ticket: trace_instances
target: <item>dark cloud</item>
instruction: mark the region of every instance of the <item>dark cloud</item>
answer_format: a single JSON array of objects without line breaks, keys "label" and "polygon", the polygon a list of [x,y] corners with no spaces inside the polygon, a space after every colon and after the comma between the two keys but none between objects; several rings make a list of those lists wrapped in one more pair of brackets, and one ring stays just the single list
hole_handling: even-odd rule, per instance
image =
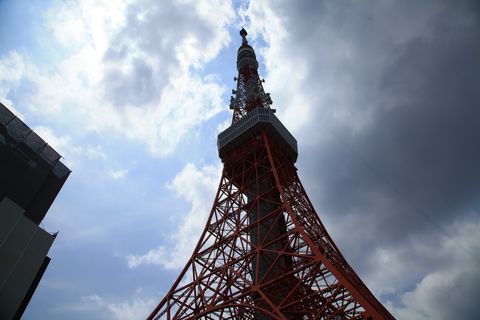
[{"label": "dark cloud", "polygon": [[[478,209],[478,192],[480,188],[480,151],[478,147],[480,110],[477,105],[480,95],[480,40],[480,21],[477,14],[474,19],[468,10],[464,12],[456,8],[445,7],[435,19],[430,18],[430,30],[419,30],[419,34],[403,42],[385,48],[390,54],[377,74],[366,72],[367,79],[363,80],[362,75],[354,66],[346,71],[353,79],[350,90],[359,97],[359,104],[352,103],[349,107],[355,109],[354,113],[369,103],[373,110],[369,125],[351,135],[347,128],[330,123],[330,130],[334,137],[333,143],[345,143],[349,150],[346,155],[362,165],[352,167],[348,174],[334,175],[324,172],[320,162],[310,169],[321,173],[322,177],[342,185],[349,194],[369,193],[354,186],[359,184],[372,191],[384,193],[383,189],[388,189],[388,198],[397,193],[398,202],[405,202],[404,196],[411,200],[418,208],[426,211],[439,223],[450,218],[459,210]],[[367,65],[374,63],[365,54],[359,62],[364,60]],[[322,153],[329,153],[327,148],[337,147],[321,146]],[[361,52],[363,47],[356,45],[354,51]],[[404,210],[416,211],[410,204]],[[334,193],[324,198],[335,199]],[[373,186],[367,182],[373,178]],[[460,20],[463,13],[466,21]],[[353,185],[352,193],[348,190]]]},{"label": "dark cloud", "polygon": [[[218,39],[215,37],[222,31],[213,23],[200,14],[198,8],[188,3],[174,2],[169,1],[161,4],[155,1],[143,1],[131,4],[127,9],[125,24],[111,40],[110,45],[104,57],[104,61],[107,65],[103,81],[106,95],[115,105],[120,106],[129,105],[140,106],[157,101],[160,97],[163,89],[169,82],[170,77],[182,72],[181,67],[182,63],[194,65],[210,58],[208,54],[217,44]],[[179,47],[189,40],[193,50],[190,56],[179,57],[178,52]]]},{"label": "dark cloud", "polygon": [[[384,280],[384,288],[392,286],[398,297],[406,290],[412,290],[425,275],[447,268],[444,256],[436,256],[432,249],[444,242],[454,243],[460,253],[470,263],[468,238],[461,238],[455,231],[455,225],[480,215],[480,67],[480,13],[478,1],[415,1],[362,3],[309,1],[300,4],[289,2],[274,9],[282,17],[287,34],[285,49],[290,57],[302,57],[308,69],[303,85],[305,98],[313,104],[310,120],[297,134],[301,150],[299,163],[301,176],[320,214],[347,257],[360,273],[371,279],[378,278],[382,268],[392,268],[402,275],[401,279]],[[457,311],[467,304],[465,318],[480,311],[479,307],[468,297],[451,308]],[[378,254],[382,249],[396,256],[397,267],[392,262],[379,266]],[[453,285],[439,288],[438,299],[430,299],[432,309],[446,297]],[[471,280],[480,285],[478,273],[469,278],[457,277],[463,283]],[[281,108],[287,107],[283,101],[277,101]],[[469,286],[464,293],[476,291]],[[349,115],[345,118],[338,117],[338,113]],[[426,245],[430,250],[419,250]]]}]

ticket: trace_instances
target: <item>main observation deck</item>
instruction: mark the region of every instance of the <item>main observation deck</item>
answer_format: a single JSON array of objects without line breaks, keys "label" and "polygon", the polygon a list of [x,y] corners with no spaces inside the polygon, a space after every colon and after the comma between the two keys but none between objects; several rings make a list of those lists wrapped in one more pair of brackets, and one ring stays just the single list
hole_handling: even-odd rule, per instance
[{"label": "main observation deck", "polygon": [[240,119],[218,135],[217,141],[217,145],[220,157],[223,161],[226,155],[238,146],[250,138],[265,130],[273,141],[278,144],[289,158],[294,162],[296,162],[298,155],[297,141],[276,116],[275,117],[273,109],[260,108],[256,108]]}]

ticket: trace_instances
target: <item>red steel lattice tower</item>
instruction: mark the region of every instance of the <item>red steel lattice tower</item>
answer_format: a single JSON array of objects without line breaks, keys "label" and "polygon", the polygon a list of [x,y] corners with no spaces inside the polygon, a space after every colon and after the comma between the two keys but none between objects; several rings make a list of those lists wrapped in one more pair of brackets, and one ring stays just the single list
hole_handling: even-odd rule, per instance
[{"label": "red steel lattice tower", "polygon": [[246,40],[247,31],[241,29],[242,42],[237,55],[237,90],[233,90],[230,106],[234,113],[231,126],[219,134],[217,143],[220,157],[224,164],[221,180],[207,224],[191,257],[170,290],[147,319],[296,319],[394,319],[363,283],[346,261],[328,234],[313,207],[299,179],[294,164],[298,156],[296,140],[276,117],[269,94],[265,93],[257,71],[258,63],[253,49]]}]

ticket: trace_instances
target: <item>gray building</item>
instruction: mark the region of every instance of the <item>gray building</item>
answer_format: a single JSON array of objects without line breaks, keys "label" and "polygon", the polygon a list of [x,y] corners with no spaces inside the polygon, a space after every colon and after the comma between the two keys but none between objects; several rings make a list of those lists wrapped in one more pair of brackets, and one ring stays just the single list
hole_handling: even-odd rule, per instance
[{"label": "gray building", "polygon": [[56,235],[45,231],[40,225],[47,212],[71,172],[61,161],[61,156],[23,122],[4,106],[0,102],[0,320],[20,319],[45,271],[50,261],[47,255]]}]

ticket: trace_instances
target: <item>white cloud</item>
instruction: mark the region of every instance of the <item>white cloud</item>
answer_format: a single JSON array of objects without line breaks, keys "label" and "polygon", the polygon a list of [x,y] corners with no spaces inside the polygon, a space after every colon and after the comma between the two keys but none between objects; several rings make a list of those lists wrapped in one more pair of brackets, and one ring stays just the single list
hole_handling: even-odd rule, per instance
[{"label": "white cloud", "polygon": [[223,131],[229,127],[231,125],[232,121],[230,118],[218,124],[216,129],[218,130],[215,130],[219,133]]},{"label": "white cloud", "polygon": [[157,155],[164,156],[172,153],[183,137],[192,129],[221,111],[223,106],[221,98],[223,89],[214,82],[211,77],[206,77],[202,78],[188,74],[184,74],[172,79],[171,83],[167,85],[161,98],[157,106],[144,110],[133,107],[129,107],[125,108],[125,112],[128,116],[129,128],[125,133],[131,140],[137,140],[146,144],[151,152]]},{"label": "white cloud", "polygon": [[[51,128],[44,126],[37,126],[31,129],[36,133],[54,149],[63,157],[63,162],[72,169],[72,167],[79,163],[80,160],[85,157],[88,159],[98,159],[105,160],[107,157],[103,151],[101,146],[99,145],[94,146],[89,144],[83,146],[77,145],[70,135],[58,135]],[[117,176],[121,172],[117,172]]]},{"label": "white cloud", "polygon": [[15,85],[21,80],[26,71],[27,67],[25,63],[22,55],[17,52],[18,51],[13,50],[8,54],[0,59],[0,81],[9,82]]},{"label": "white cloud", "polygon": [[55,134],[51,128],[44,126],[37,126],[33,128],[34,132],[36,133],[53,148],[59,152],[62,152],[59,150],[66,150],[72,147],[70,145],[71,141],[71,140],[69,136],[59,136]]},{"label": "white cloud", "polygon": [[189,259],[204,227],[214,199],[216,189],[218,186],[221,170],[220,166],[205,166],[198,168],[192,164],[187,164],[179,174],[169,183],[169,187],[181,198],[191,203],[191,210],[182,218],[178,228],[171,233],[167,242],[172,245],[168,246],[163,245],[150,250],[145,255],[131,255],[127,256],[127,264],[131,269],[143,264],[149,264],[158,265],[168,269],[177,269],[183,266]]},{"label": "white cloud", "polygon": [[8,108],[17,115],[21,119],[25,118],[20,112],[14,108],[14,102],[7,98],[9,92],[15,90],[18,86],[22,78],[27,72],[27,67],[22,56],[15,50],[10,52],[6,55],[0,58],[0,101],[7,105]]},{"label": "white cloud", "polygon": [[[173,153],[177,145],[191,130],[221,111],[223,107],[222,96],[225,89],[213,75],[201,76],[195,72],[216,56],[221,49],[228,44],[230,38],[226,27],[234,17],[231,3],[212,1],[181,1],[162,6],[152,5],[149,1],[130,3],[126,1],[74,1],[56,5],[45,15],[47,24],[57,42],[64,48],[63,59],[51,68],[45,68],[37,61],[33,62],[16,52],[0,58],[0,90],[0,98],[13,105],[12,101],[5,99],[22,80],[27,80],[32,89],[24,94],[21,103],[23,108],[28,108],[32,113],[61,125],[69,127],[71,139],[83,137],[93,132],[109,135],[118,134],[145,145],[154,155],[163,156]],[[189,24],[182,33],[171,20],[176,18]]]},{"label": "white cloud", "polygon": [[85,148],[84,153],[88,159],[100,159],[105,160],[107,157],[105,153],[104,154],[103,149],[101,145],[99,145],[93,146],[89,145]]},{"label": "white cloud", "polygon": [[109,175],[111,178],[116,180],[124,178],[127,174],[129,170],[128,169],[125,169],[121,170],[113,170],[109,172]]},{"label": "white cloud", "polygon": [[60,306],[55,309],[58,312],[62,312],[69,313],[73,312],[78,313],[82,312],[95,314],[97,319],[99,318],[104,319],[125,320],[140,319],[145,318],[151,311],[157,301],[155,299],[142,296],[142,289],[137,289],[130,299],[122,300],[103,297],[97,294],[93,294],[86,296],[82,296],[78,301]]},{"label": "white cloud", "polygon": [[48,10],[45,16],[46,18],[47,26],[52,32],[58,43],[68,49],[90,43],[96,48],[100,50],[105,50],[108,45],[109,38],[109,34],[125,23],[125,19],[124,12],[128,4],[132,2],[128,0],[117,0],[111,1],[99,0],[83,0],[79,1],[62,2]]},{"label": "white cloud", "polygon": [[111,315],[113,319],[122,320],[142,319],[149,315],[155,305],[156,301],[153,299],[149,299],[147,300],[139,298],[136,298],[131,300],[119,303],[111,303],[107,305],[108,310]]}]

